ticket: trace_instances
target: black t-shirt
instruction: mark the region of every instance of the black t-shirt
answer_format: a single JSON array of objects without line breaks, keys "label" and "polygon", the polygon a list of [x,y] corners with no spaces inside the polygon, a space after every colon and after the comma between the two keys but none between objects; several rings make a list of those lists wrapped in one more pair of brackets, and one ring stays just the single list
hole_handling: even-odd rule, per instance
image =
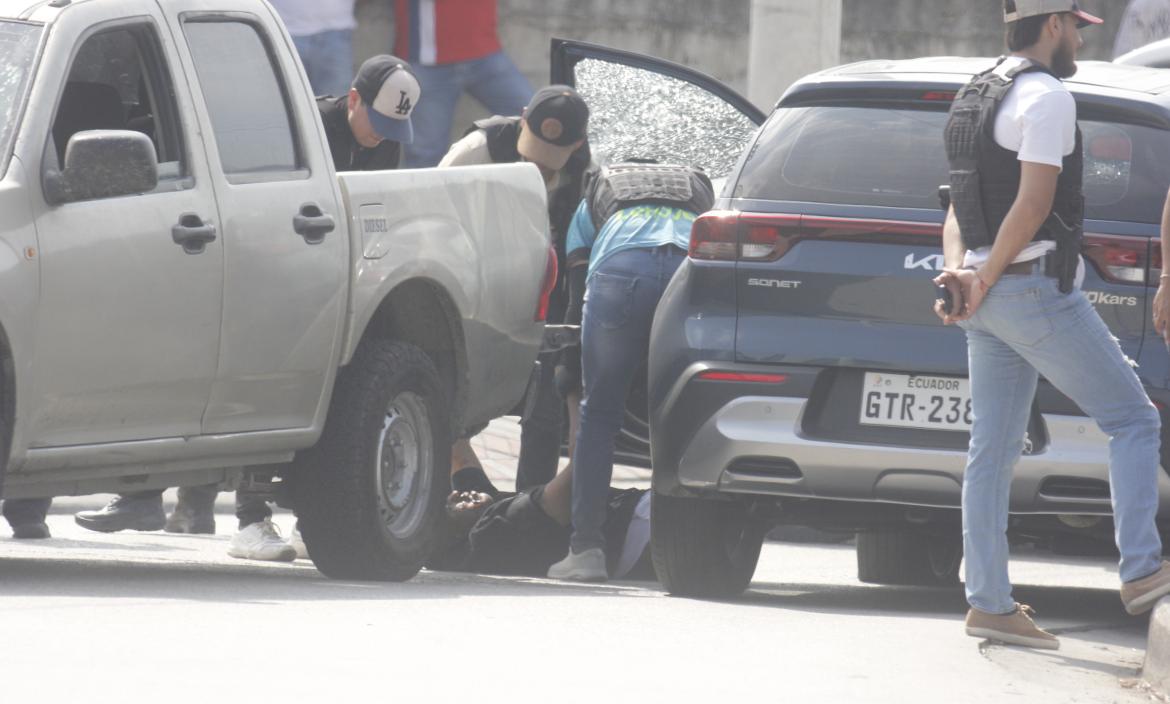
[{"label": "black t-shirt", "polygon": [[384,140],[376,147],[366,148],[357,143],[348,122],[347,97],[336,98],[331,96],[317,98],[317,103],[324,125],[334,165],[337,171],[365,171],[397,169],[402,145],[392,140]]}]

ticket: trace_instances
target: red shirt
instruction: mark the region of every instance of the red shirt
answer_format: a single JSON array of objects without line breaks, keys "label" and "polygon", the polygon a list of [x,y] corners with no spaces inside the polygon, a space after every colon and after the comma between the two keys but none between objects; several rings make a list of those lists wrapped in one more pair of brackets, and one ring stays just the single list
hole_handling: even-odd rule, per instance
[{"label": "red shirt", "polygon": [[497,31],[497,0],[395,0],[396,29],[395,54],[416,65],[440,65],[479,59],[502,50]]}]

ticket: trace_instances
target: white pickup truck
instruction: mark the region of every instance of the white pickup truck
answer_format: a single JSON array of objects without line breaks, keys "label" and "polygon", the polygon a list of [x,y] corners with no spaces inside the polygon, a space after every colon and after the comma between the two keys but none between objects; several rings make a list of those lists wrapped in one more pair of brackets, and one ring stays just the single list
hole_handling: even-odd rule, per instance
[{"label": "white pickup truck", "polygon": [[0,465],[4,497],[37,497],[219,483],[226,488],[273,470],[289,488],[307,545],[319,570],[334,578],[404,580],[416,574],[441,530],[450,440],[459,431],[507,412],[521,400],[543,338],[543,313],[557,264],[550,252],[544,183],[535,167],[527,164],[454,169],[336,174],[307,79],[282,24],[263,0],[0,0]]}]

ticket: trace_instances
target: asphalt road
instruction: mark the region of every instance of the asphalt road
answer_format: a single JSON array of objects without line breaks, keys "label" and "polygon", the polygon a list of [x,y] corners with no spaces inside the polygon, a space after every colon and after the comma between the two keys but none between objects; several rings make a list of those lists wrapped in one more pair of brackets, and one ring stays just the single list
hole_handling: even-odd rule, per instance
[{"label": "asphalt road", "polygon": [[[752,590],[736,603],[710,603],[666,597],[654,584],[569,585],[550,581],[425,572],[406,584],[377,584],[327,581],[307,562],[272,564],[236,561],[225,554],[234,520],[224,512],[216,536],[173,536],[161,533],[95,534],[75,526],[67,512],[50,516],[53,540],[21,543],[0,536],[0,702],[480,702],[1036,702],[1141,702],[1150,698],[1130,682],[1140,666],[1146,621],[1125,616],[1117,598],[1115,569],[1107,562],[1021,556],[1012,563],[1018,598],[1035,606],[1042,622],[1062,635],[1064,648],[1053,654],[983,644],[962,634],[962,591],[872,587],[856,582],[852,547],[767,544]],[[282,514],[276,520],[287,529],[292,518]],[[77,500],[57,506],[71,511]]]}]

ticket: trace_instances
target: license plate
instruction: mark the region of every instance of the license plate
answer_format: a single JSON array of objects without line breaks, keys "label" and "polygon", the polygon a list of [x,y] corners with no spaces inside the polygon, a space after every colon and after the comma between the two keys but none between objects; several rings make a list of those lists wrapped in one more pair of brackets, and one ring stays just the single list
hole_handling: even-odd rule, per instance
[{"label": "license plate", "polygon": [[860,423],[864,425],[969,432],[972,419],[969,379],[934,376],[876,373],[865,373],[860,412]]}]

